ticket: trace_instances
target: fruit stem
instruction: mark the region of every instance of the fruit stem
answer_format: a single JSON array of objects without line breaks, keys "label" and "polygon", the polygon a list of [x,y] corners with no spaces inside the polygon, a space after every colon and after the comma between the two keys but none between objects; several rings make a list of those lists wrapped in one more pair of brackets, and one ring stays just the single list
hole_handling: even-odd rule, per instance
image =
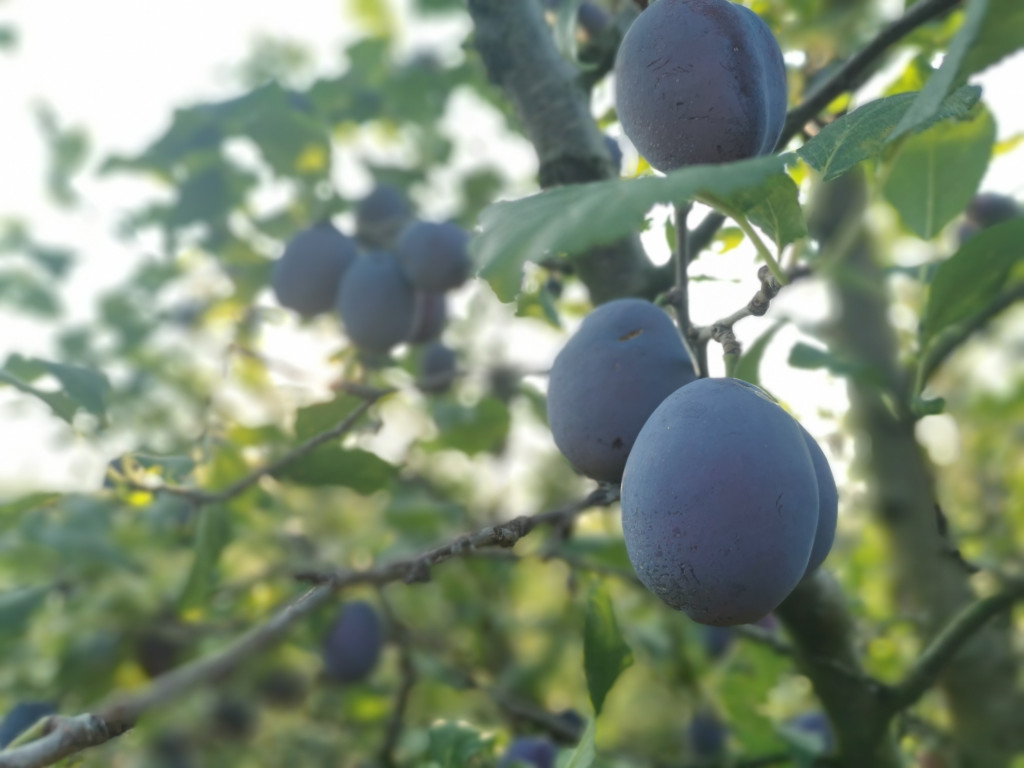
[{"label": "fruit stem", "polygon": [[782,287],[788,282],[782,267],[745,216],[737,211],[728,208],[717,206],[721,212],[734,219],[739,227],[752,243],[760,256],[765,262],[774,277]]},{"label": "fruit stem", "polygon": [[689,311],[688,278],[688,266],[691,259],[690,239],[687,224],[688,217],[692,209],[692,201],[675,206],[676,245],[673,256],[675,268],[675,285],[673,293],[673,302],[677,315],[682,339],[692,361],[696,362],[698,375],[705,378],[707,374],[700,366],[700,356],[696,354],[691,338],[693,329]]}]

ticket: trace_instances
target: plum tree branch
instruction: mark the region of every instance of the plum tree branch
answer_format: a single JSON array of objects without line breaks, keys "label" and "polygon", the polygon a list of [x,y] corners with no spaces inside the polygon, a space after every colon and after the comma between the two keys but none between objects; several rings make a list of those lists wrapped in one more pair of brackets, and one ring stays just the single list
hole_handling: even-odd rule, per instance
[{"label": "plum tree branch", "polygon": [[343,436],[353,428],[374,403],[392,392],[392,390],[378,390],[366,388],[358,388],[358,396],[364,400],[333,427],[308,439],[277,459],[258,468],[229,486],[219,491],[209,491],[190,487],[164,484],[153,486],[129,479],[128,486],[133,489],[147,491],[151,493],[172,495],[186,499],[198,505],[222,503],[239,495],[257,483],[263,477],[275,474],[296,461],[310,454],[322,445]]},{"label": "plum tree branch", "polygon": [[920,655],[916,663],[899,684],[891,688],[885,700],[894,713],[912,705],[928,690],[936,684],[942,671],[949,662],[982,627],[993,618],[1009,610],[1017,603],[1024,600],[1024,580],[1016,580],[997,593],[981,599],[966,607],[946,625],[942,631],[936,635]]},{"label": "plum tree branch", "polygon": [[920,0],[900,17],[881,29],[875,37],[862,49],[843,63],[836,71],[808,93],[800,104],[788,112],[782,134],[775,147],[784,147],[803,127],[813,117],[844,92],[855,89],[873,72],[888,49],[917,28],[962,4],[964,0]]},{"label": "plum tree branch", "polygon": [[375,569],[299,575],[299,579],[315,582],[315,586],[285,605],[266,622],[250,629],[219,651],[189,663],[156,678],[149,685],[130,692],[116,693],[98,705],[94,712],[71,717],[51,717],[41,738],[18,747],[0,752],[0,768],[42,768],[68,756],[105,743],[129,730],[145,712],[168,703],[189,692],[220,681],[251,657],[280,643],[293,626],[333,599],[338,591],[357,584],[383,585],[395,582],[417,583],[427,581],[434,566],[487,547],[510,547],[540,526],[563,524],[591,508],[608,506],[618,500],[618,488],[607,486],[596,490],[584,499],[547,512],[524,516],[465,535],[413,558],[384,565]]}]

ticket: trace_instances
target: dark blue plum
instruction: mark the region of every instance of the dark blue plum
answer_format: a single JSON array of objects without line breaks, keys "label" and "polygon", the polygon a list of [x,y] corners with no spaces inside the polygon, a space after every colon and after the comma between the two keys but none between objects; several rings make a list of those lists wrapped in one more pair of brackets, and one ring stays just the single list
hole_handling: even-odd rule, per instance
[{"label": "dark blue plum", "polygon": [[396,247],[398,259],[410,281],[418,290],[435,293],[444,292],[461,286],[469,276],[471,265],[468,249],[469,237],[467,232],[454,223],[436,223],[419,221],[411,224],[402,231]]},{"label": "dark blue plum", "polygon": [[1022,215],[1021,207],[1015,199],[998,193],[981,193],[973,198],[965,213],[967,219],[982,228],[986,228]]},{"label": "dark blue plum", "polygon": [[827,717],[823,712],[811,711],[791,718],[785,722],[786,729],[798,733],[802,737],[813,741],[821,753],[827,753],[832,751],[835,745],[835,739],[833,730]]},{"label": "dark blue plum", "polygon": [[701,379],[679,389],[661,403],[640,431],[626,465],[621,492],[624,537],[630,559],[641,581],[666,603],[701,623],[724,626],[755,622],[767,615],[790,593],[806,572],[817,527],[819,497],[814,467],[799,425],[781,407],[734,379]]},{"label": "dark blue plum", "polygon": [[323,655],[326,675],[331,680],[342,683],[358,682],[367,678],[377,665],[381,654],[383,639],[382,627],[375,609],[366,601],[354,601],[345,605],[338,617],[331,626],[325,639]]},{"label": "dark blue plum", "polygon": [[809,575],[817,570],[827,557],[833,545],[837,525],[838,503],[838,493],[834,477],[826,457],[818,444],[810,434],[801,426],[801,432],[808,449],[816,475],[819,496],[818,507],[818,521],[811,553],[805,575]]},{"label": "dark blue plum", "polygon": [[577,470],[594,479],[612,482],[619,482],[637,435],[650,415],[668,395],[696,378],[691,361],[674,324],[667,314],[652,303],[638,299],[620,299],[598,306],[584,321],[556,358],[550,374],[548,393],[548,419],[556,445]]},{"label": "dark blue plum", "polygon": [[448,389],[455,377],[457,362],[457,357],[454,351],[440,342],[434,342],[425,348],[421,359],[419,388],[424,392],[433,393],[439,393]]},{"label": "dark blue plum", "polygon": [[[609,14],[600,7],[589,1],[585,1],[581,4],[577,13],[578,24],[589,36],[593,37],[598,35],[607,28],[610,21]],[[556,9],[563,4],[563,0],[544,0],[549,8]]]},{"label": "dark blue plum", "polygon": [[706,760],[721,757],[725,751],[727,733],[726,728],[719,718],[711,710],[700,710],[692,718],[687,729],[689,746],[694,756]]},{"label": "dark blue plum", "polygon": [[557,750],[554,744],[546,738],[532,737],[521,737],[514,740],[498,764],[498,768],[511,768],[516,765],[525,768],[554,768],[557,755]]},{"label": "dark blue plum", "polygon": [[337,293],[337,308],[349,337],[356,346],[368,352],[383,354],[408,339],[413,329],[415,310],[415,291],[406,278],[394,255],[386,252],[374,252],[360,258],[350,267]]},{"label": "dark blue plum", "polygon": [[0,725],[0,749],[5,748],[19,736],[42,718],[55,714],[57,710],[52,702],[40,701],[18,702],[8,713]]},{"label": "dark blue plum", "polygon": [[626,135],[653,167],[664,172],[695,164],[728,162],[770,153],[782,133],[787,103],[786,75],[781,50],[767,25],[752,11],[729,0],[659,0],[643,10],[621,41],[615,68],[617,112]]},{"label": "dark blue plum", "polygon": [[723,627],[702,625],[700,637],[702,645],[708,657],[713,660],[719,660],[729,649],[735,640],[735,632],[729,627]]},{"label": "dark blue plum", "polygon": [[447,320],[447,300],[445,294],[416,291],[414,301],[413,322],[408,341],[413,344],[423,344],[437,339],[443,331]]},{"label": "dark blue plum", "polygon": [[354,240],[344,235],[328,222],[323,222],[300,232],[289,241],[282,256],[275,263],[272,278],[272,288],[279,303],[305,317],[310,317],[329,311],[333,306],[338,287],[346,271],[357,258],[357,248]]},{"label": "dark blue plum", "polygon": [[383,184],[376,187],[367,197],[360,201],[356,209],[356,230],[357,238],[371,249],[390,248],[399,234],[412,218],[412,210],[408,200],[402,191],[390,185]]}]

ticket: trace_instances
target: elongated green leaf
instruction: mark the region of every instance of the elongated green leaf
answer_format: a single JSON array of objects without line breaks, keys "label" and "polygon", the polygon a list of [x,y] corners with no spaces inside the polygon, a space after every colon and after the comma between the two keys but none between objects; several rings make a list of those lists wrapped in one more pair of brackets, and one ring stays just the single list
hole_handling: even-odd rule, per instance
[{"label": "elongated green leaf", "polygon": [[[823,174],[823,179],[827,181],[842,175],[864,160],[880,157],[890,134],[916,99],[917,93],[904,93],[870,102],[831,123],[796,152],[798,156]],[[965,86],[948,95],[932,118],[917,126],[916,130],[924,130],[943,119],[965,117],[980,99],[981,89],[976,86]]]},{"label": "elongated green leaf", "polygon": [[49,586],[37,586],[0,593],[0,641],[20,636],[25,630],[34,612],[41,607],[50,590]]},{"label": "elongated green leaf", "polygon": [[372,493],[389,485],[397,474],[397,468],[374,454],[365,450],[331,445],[324,445],[305,457],[288,465],[275,475],[278,479],[307,486],[345,486],[363,494]]},{"label": "elongated green leaf", "polygon": [[740,358],[733,372],[734,378],[741,379],[755,385],[760,385],[759,370],[761,361],[765,351],[773,338],[783,326],[782,323],[776,323],[761,335]]},{"label": "elongated green leaf", "polygon": [[792,348],[788,362],[792,367],[803,369],[819,369],[823,368],[838,376],[857,378],[862,381],[875,383],[880,386],[881,378],[877,371],[862,363],[846,359],[826,350],[818,348],[802,343],[798,343]]},{"label": "elongated green leaf", "polygon": [[930,239],[967,206],[981,182],[988,167],[996,137],[996,126],[989,111],[982,109],[969,121],[940,123],[906,141],[893,163],[883,189],[885,197],[897,210],[903,223],[923,239]]},{"label": "elongated green leaf", "polygon": [[299,409],[296,415],[295,427],[296,437],[303,441],[329,430],[334,427],[364,402],[359,398],[346,394],[341,394],[333,400],[316,404]]},{"label": "elongated green leaf", "polygon": [[932,281],[922,323],[921,336],[922,347],[926,347],[937,336],[950,326],[967,320],[981,312],[997,295],[1006,283],[1013,267],[1024,262],[1024,218],[1017,218],[983,230],[965,243],[958,252],[939,266]]},{"label": "elongated green leaf", "polygon": [[595,742],[596,730],[596,718],[592,718],[574,751],[560,755],[557,764],[557,768],[590,768],[596,760],[596,746]]},{"label": "elongated green leaf", "polygon": [[446,400],[437,400],[432,409],[432,414],[440,432],[438,437],[429,447],[457,450],[470,455],[487,452],[496,452],[504,446],[511,424],[511,418],[508,406],[497,398],[487,396],[471,407]]},{"label": "elongated green leaf", "polygon": [[596,718],[600,713],[607,695],[622,672],[633,664],[633,654],[620,632],[609,595],[603,588],[598,587],[588,596],[584,633],[584,664],[589,692]]},{"label": "elongated green leaf", "polygon": [[940,67],[930,78],[889,136],[887,141],[891,142],[913,131],[917,131],[932,123],[935,117],[942,109],[943,103],[959,78],[964,59],[968,50],[978,35],[988,9],[989,0],[968,0],[967,9],[962,26],[952,41]]},{"label": "elongated green leaf", "polygon": [[[0,371],[0,384],[6,383],[46,403],[57,416],[70,423],[79,407],[100,417],[105,416],[105,400],[110,388],[109,382],[103,373],[90,368],[47,361],[36,358],[26,358],[12,354]],[[62,386],[62,391],[48,391],[37,388],[31,382],[45,373],[51,374]]]},{"label": "elongated green leaf", "polygon": [[701,197],[725,201],[744,212],[772,194],[770,188],[757,193],[770,178],[781,173],[791,155],[758,158],[730,164],[695,166],[675,171],[663,177],[648,177],[631,180],[613,180],[555,188],[520,200],[492,205],[481,214],[482,231],[472,240],[471,249],[480,275],[488,281],[502,301],[512,301],[519,292],[523,263],[557,253],[580,254],[597,245],[612,243],[640,229],[648,211],[657,203],[681,203]]},{"label": "elongated green leaf", "polygon": [[1024,4],[1017,0],[989,0],[988,11],[972,44],[965,55],[961,71],[964,76],[983,70],[1014,52],[1024,48]]},{"label": "elongated green leaf", "polygon": [[221,554],[231,539],[232,532],[227,510],[223,507],[205,506],[200,513],[195,543],[193,564],[179,600],[180,610],[204,606],[217,580],[217,570]]}]

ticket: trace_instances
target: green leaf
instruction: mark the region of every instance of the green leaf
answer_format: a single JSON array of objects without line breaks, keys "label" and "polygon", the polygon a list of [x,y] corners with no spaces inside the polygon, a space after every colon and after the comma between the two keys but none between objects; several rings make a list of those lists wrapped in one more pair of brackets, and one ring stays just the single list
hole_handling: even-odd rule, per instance
[{"label": "green leaf", "polygon": [[215,506],[204,506],[200,511],[198,527],[196,534],[193,563],[179,600],[179,608],[183,610],[204,606],[217,580],[218,563],[223,550],[231,540],[232,533],[227,508]]},{"label": "green leaf", "polygon": [[749,221],[758,227],[774,240],[779,251],[785,246],[807,235],[806,222],[799,201],[799,189],[794,180],[787,174],[778,174],[768,178],[765,183],[757,187],[739,191],[732,199],[731,204],[735,209],[745,214]]},{"label": "green leaf", "polygon": [[974,40],[964,57],[960,73],[965,76],[983,70],[1014,52],[1024,47],[1024,4],[1017,0],[989,0],[988,11]]},{"label": "green leaf", "polygon": [[587,601],[584,632],[584,665],[589,693],[596,717],[600,714],[607,695],[622,672],[633,664],[633,654],[620,633],[609,594],[601,587],[597,587],[590,594]]},{"label": "green leaf", "polygon": [[486,396],[473,406],[466,406],[447,400],[439,400],[433,405],[432,414],[440,432],[439,437],[431,443],[431,447],[456,450],[472,455],[487,452],[497,452],[505,445],[511,421],[507,405],[494,397]]},{"label": "green leaf", "polygon": [[801,369],[819,369],[823,368],[838,376],[855,378],[868,382],[880,383],[881,379],[878,373],[867,365],[843,358],[827,350],[821,349],[802,343],[797,343],[792,349],[788,361],[790,366]]},{"label": "green leaf", "polygon": [[387,487],[397,475],[398,469],[375,454],[361,449],[349,448],[329,444],[320,447],[311,453],[291,463],[275,474],[278,479],[307,486],[341,486],[348,487],[362,494],[369,494]]},{"label": "green leaf", "polygon": [[20,637],[26,630],[29,622],[34,612],[42,606],[51,588],[47,586],[37,586],[10,591],[0,592],[0,641]]},{"label": "green leaf", "polygon": [[462,768],[470,763],[471,759],[490,747],[493,737],[486,736],[468,723],[446,721],[433,725],[430,729],[428,735],[429,742],[428,753],[440,768]]},{"label": "green leaf", "polygon": [[922,322],[921,335],[922,348],[926,348],[943,331],[978,314],[994,299],[1006,283],[1013,267],[1024,260],[1024,249],[1020,246],[1024,239],[1024,218],[1017,218],[983,230],[970,239],[951,257],[939,266],[932,281]]},{"label": "green leaf", "polygon": [[596,718],[592,718],[589,722],[574,751],[560,755],[557,764],[557,768],[590,768],[596,760],[596,746],[595,742],[596,730]]},{"label": "green leaf", "polygon": [[[881,156],[889,136],[917,97],[917,93],[904,93],[870,102],[831,123],[798,150],[797,155],[823,174],[823,180],[828,181],[845,173],[864,160]],[[931,119],[919,125],[916,130],[923,130],[944,119],[965,117],[980,99],[981,89],[976,86],[964,86],[948,96]]]},{"label": "green leaf", "polygon": [[647,212],[657,203],[679,204],[700,197],[712,198],[746,210],[771,194],[772,189],[762,189],[768,180],[782,172],[792,155],[757,158],[730,164],[693,166],[675,171],[663,177],[647,177],[629,180],[614,180],[558,187],[517,201],[497,203],[484,210],[480,218],[482,230],[472,241],[471,248],[480,275],[487,280],[502,301],[512,301],[519,291],[523,264],[550,254],[580,254],[598,245],[609,244],[640,230]]},{"label": "green leaf", "polygon": [[912,131],[918,131],[933,123],[935,118],[943,109],[943,104],[958,79],[965,55],[979,33],[987,11],[989,0],[968,0],[966,13],[961,27],[952,41],[940,67],[930,78],[889,136],[886,142],[890,143]]},{"label": "green leaf", "polygon": [[295,430],[296,436],[299,440],[304,441],[335,427],[364,402],[361,399],[347,394],[341,394],[333,400],[301,408],[296,413]]},{"label": "green leaf", "polygon": [[884,196],[896,209],[905,225],[923,239],[931,239],[968,205],[986,172],[996,139],[996,127],[991,114],[982,108],[972,120],[960,122],[943,122],[907,140],[900,148],[883,187]]},{"label": "green leaf", "polygon": [[770,342],[782,327],[783,323],[776,323],[761,335],[740,358],[733,372],[733,378],[741,379],[755,385],[760,386],[759,369],[763,356]]}]

